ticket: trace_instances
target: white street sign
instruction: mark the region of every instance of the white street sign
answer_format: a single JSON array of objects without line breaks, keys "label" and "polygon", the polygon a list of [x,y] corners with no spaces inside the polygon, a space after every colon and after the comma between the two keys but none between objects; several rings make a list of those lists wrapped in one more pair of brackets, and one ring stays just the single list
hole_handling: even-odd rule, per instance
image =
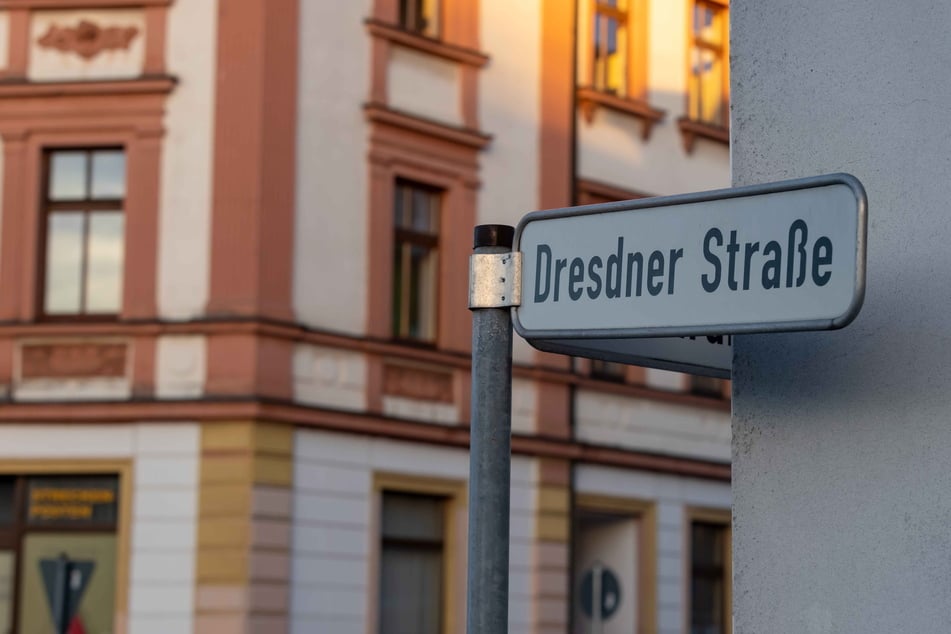
[{"label": "white street sign", "polygon": [[757,186],[538,212],[526,215],[516,228],[516,249],[522,253],[521,305],[514,310],[515,330],[539,349],[682,370],[724,375],[727,345],[698,345],[671,338],[653,345],[641,337],[680,337],[841,328],[858,314],[864,295],[867,204],[863,187],[853,176],[838,174]]}]

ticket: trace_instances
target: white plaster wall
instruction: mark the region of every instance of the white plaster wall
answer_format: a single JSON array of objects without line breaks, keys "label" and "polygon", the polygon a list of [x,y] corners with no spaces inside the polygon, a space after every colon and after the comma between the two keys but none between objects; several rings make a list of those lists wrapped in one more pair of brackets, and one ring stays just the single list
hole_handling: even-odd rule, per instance
[{"label": "white plaster wall", "polygon": [[650,368],[645,369],[645,382],[647,386],[663,390],[678,392],[684,391],[687,386],[687,375],[680,373]]},{"label": "white plaster wall", "polygon": [[0,11],[0,69],[6,69],[9,62],[9,13],[6,11]]},{"label": "white plaster wall", "polygon": [[364,411],[367,406],[366,386],[367,366],[365,357],[362,353],[306,344],[300,344],[295,347],[293,361],[294,400],[310,405],[357,411]]},{"label": "white plaster wall", "polygon": [[118,425],[0,425],[0,461],[7,459],[24,460],[129,459],[133,461],[133,487],[128,631],[137,634],[157,634],[169,632],[191,632],[193,627],[198,483],[200,443],[200,428],[197,424],[175,423]]},{"label": "white plaster wall", "polygon": [[404,47],[395,45],[391,47],[387,70],[389,105],[395,109],[454,125],[462,125],[460,94],[460,71],[457,63],[439,58]]},{"label": "white plaster wall", "polygon": [[730,483],[695,479],[591,465],[579,465],[576,470],[576,489],[578,493],[604,495],[641,500],[653,501],[657,507],[657,602],[659,634],[683,634],[684,620],[688,610],[686,599],[688,560],[689,554],[685,550],[688,528],[685,517],[687,507],[720,508],[729,510],[731,503]]},{"label": "white plaster wall", "polygon": [[294,305],[297,318],[308,325],[358,335],[366,330],[368,178],[367,141],[368,129],[361,106],[367,99],[370,79],[370,43],[362,20],[372,13],[370,0],[357,0],[345,2],[300,2],[300,43],[298,100],[297,189],[294,258]]},{"label": "white plaster wall", "polygon": [[162,174],[159,223],[158,308],[161,317],[168,319],[186,319],[202,315],[207,304],[210,269],[210,231],[212,180],[217,14],[217,0],[206,0],[201,2],[178,2],[171,4],[167,28],[168,68],[179,80],[167,103],[165,123],[166,132],[162,155]]},{"label": "white plaster wall", "polygon": [[[34,81],[91,80],[98,79],[124,79],[140,76],[144,65],[145,47],[145,24],[144,13],[140,10],[83,10],[79,11],[37,11],[31,13],[30,36],[30,47],[28,59],[27,77]],[[103,28],[116,27],[120,28],[135,27],[137,31],[128,48],[104,49],[91,59],[86,59],[74,52],[64,52],[52,47],[41,46],[38,42],[52,27],[74,28],[84,20]]]},{"label": "white plaster wall", "polygon": [[186,335],[188,336],[163,336],[158,338],[156,354],[156,395],[160,398],[197,398],[203,394],[206,371],[206,341],[204,336]]},{"label": "white plaster wall", "polygon": [[622,446],[627,448],[729,462],[731,434],[729,413],[695,407],[638,399],[579,390],[575,399],[577,434],[579,440],[596,444]]},{"label": "white plaster wall", "polygon": [[[480,0],[480,33],[482,49],[492,56],[491,62],[480,71],[479,82],[480,98],[479,109],[480,127],[494,136],[491,144],[480,155],[480,176],[483,184],[478,195],[477,224],[497,223],[515,225],[523,215],[538,208],[540,87],[541,15],[541,0]],[[532,363],[534,350],[516,334],[512,357],[516,362]]]},{"label": "white plaster wall", "polygon": [[[292,556],[291,633],[296,634],[329,631],[339,634],[364,634],[372,629],[370,610],[376,610],[376,570],[371,559],[380,536],[373,520],[374,508],[373,473],[379,472],[466,481],[468,474],[468,460],[466,451],[383,439],[299,429],[295,438],[294,513]],[[531,585],[530,571],[535,509],[533,489],[536,476],[533,459],[515,457],[512,468],[510,630],[513,634],[529,632]],[[458,624],[464,623],[465,562],[463,557],[456,577]],[[463,508],[458,528],[461,544],[465,542],[465,517]]]},{"label": "white plaster wall", "polygon": [[579,116],[578,121],[579,173],[581,177],[652,195],[664,195],[729,187],[729,150],[725,145],[698,139],[691,155],[684,151],[676,119],[683,111],[683,102],[678,110],[669,110],[665,121],[655,126],[650,139],[646,142],[641,139],[641,120],[635,117],[603,108],[598,109],[591,125]]},{"label": "white plaster wall", "polygon": [[383,414],[391,417],[432,423],[444,425],[453,425],[459,422],[459,416],[458,407],[454,404],[429,401],[427,400],[388,395],[383,396]]},{"label": "white plaster wall", "polygon": [[525,379],[514,378],[512,382],[512,416],[511,421],[513,433],[532,434],[536,428],[537,404],[537,390],[533,381]]},{"label": "white plaster wall", "polygon": [[867,289],[861,314],[841,331],[735,337],[734,344],[734,632],[762,634],[832,632],[838,634],[941,633],[949,631],[951,537],[948,530],[951,505],[951,398],[949,365],[951,244],[948,113],[951,85],[946,79],[951,62],[951,3],[917,1],[871,5],[857,0],[804,0],[791,4],[773,0],[734,0],[732,9],[734,182],[739,185],[846,170],[862,181],[868,194]]}]

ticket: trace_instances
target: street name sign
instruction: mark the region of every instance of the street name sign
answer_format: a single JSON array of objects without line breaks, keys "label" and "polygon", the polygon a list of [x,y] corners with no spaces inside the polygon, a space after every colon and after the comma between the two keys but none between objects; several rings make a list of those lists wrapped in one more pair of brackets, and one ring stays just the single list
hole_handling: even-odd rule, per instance
[{"label": "street name sign", "polygon": [[867,201],[861,182],[845,173],[754,186],[536,212],[526,215],[516,227],[514,249],[522,253],[521,304],[512,311],[515,331],[541,350],[720,376],[729,376],[729,334],[842,328],[855,318],[864,299]]}]

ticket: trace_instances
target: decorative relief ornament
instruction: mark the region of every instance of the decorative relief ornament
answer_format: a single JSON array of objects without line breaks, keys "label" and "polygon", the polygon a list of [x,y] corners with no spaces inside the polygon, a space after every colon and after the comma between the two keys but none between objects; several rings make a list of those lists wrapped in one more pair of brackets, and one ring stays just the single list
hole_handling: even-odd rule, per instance
[{"label": "decorative relief ornament", "polygon": [[138,27],[108,27],[104,28],[92,22],[82,19],[76,27],[63,27],[53,24],[42,37],[38,38],[38,44],[45,48],[53,48],[66,53],[73,52],[88,61],[104,51],[128,49],[131,43],[138,34]]}]

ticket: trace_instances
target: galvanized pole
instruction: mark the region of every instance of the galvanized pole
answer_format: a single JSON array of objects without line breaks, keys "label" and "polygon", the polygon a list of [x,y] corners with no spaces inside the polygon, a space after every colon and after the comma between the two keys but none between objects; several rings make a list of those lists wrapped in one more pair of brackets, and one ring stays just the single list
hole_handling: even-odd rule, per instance
[{"label": "galvanized pole", "polygon": [[474,230],[474,254],[470,260],[469,306],[472,311],[472,376],[468,546],[467,634],[506,634],[508,629],[509,524],[510,506],[512,328],[510,310],[520,300],[520,256],[512,251],[514,228],[504,225],[479,225]]}]

